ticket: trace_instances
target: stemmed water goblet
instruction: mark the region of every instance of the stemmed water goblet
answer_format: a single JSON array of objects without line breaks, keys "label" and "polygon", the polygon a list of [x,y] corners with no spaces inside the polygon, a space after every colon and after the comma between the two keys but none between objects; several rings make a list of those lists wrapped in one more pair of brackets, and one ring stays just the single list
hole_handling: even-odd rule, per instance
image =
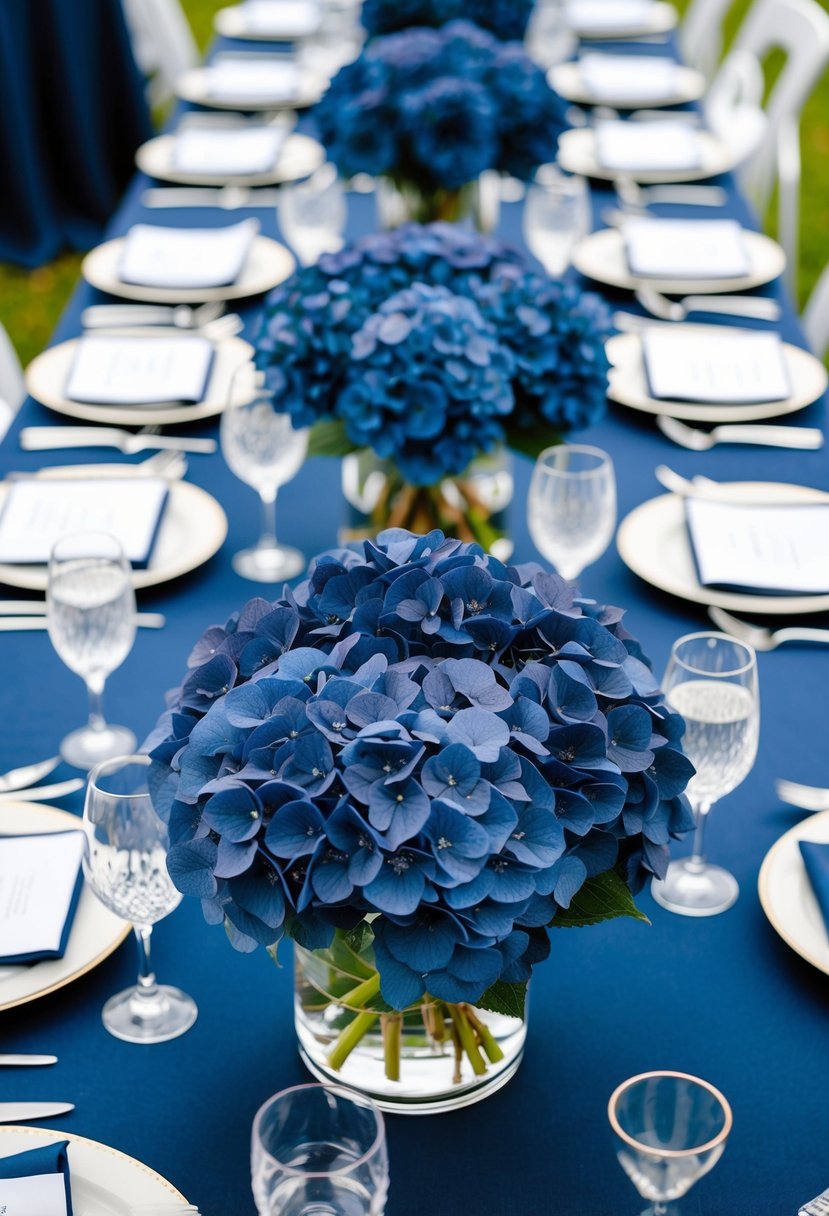
[{"label": "stemmed water goblet", "polygon": [[251,1164],[253,1193],[259,1216],[381,1216],[385,1209],[389,1180],[388,1157],[383,1116],[369,1097],[341,1086],[305,1084],[284,1091],[269,1099],[255,1115],[252,1133]]},{"label": "stemmed water goblet", "polygon": [[298,182],[284,184],[280,191],[278,218],[281,231],[302,266],[314,265],[323,253],[338,251],[342,246],[347,217],[347,205],[345,192],[334,165],[328,162],[308,178]]},{"label": "stemmed water goblet", "polygon": [[640,1195],[652,1203],[640,1216],[665,1216],[678,1210],[669,1204],[685,1195],[697,1180],[713,1169],[723,1153],[733,1122],[731,1107],[721,1092],[704,1080],[680,1072],[656,1071],[629,1078],[615,1090],[609,1101],[608,1116],[616,1138],[618,1160]]},{"label": "stemmed water goblet", "polygon": [[70,733],[61,741],[60,752],[64,760],[78,768],[89,769],[104,759],[133,750],[137,739],[127,727],[109,725],[104,718],[102,701],[106,678],[123,663],[132,648],[135,636],[135,596],[130,566],[117,539],[109,534],[91,532],[71,534],[57,541],[50,555],[46,596],[48,633],[54,649],[65,664],[85,680],[89,699],[89,717],[87,725]]},{"label": "stemmed water goblet", "polygon": [[155,1043],[170,1040],[185,1032],[195,1022],[198,1010],[193,1000],[179,989],[158,984],[149,960],[152,926],[175,909],[183,897],[169,877],[165,860],[169,844],[167,827],[155,811],[147,783],[150,761],[147,755],[128,755],[104,761],[89,774],[83,818],[87,844],[83,865],[86,881],[99,900],[111,911],[133,925],[139,952],[140,965],[138,983],[108,1000],[101,1015],[106,1028],[114,1036],[134,1043]]},{"label": "stemmed water goblet", "polygon": [[616,522],[616,488],[612,459],[604,452],[592,446],[562,444],[548,448],[539,455],[532,477],[528,498],[528,525],[534,543],[539,552],[552,563],[560,575],[569,581],[575,581],[585,568],[603,554],[612,538]]},{"label": "stemmed water goblet", "polygon": [[272,395],[265,388],[264,377],[252,364],[243,364],[234,375],[228,405],[222,416],[220,434],[223,455],[232,472],[243,481],[257,490],[261,498],[263,516],[262,533],[256,546],[237,553],[232,560],[234,570],[244,578],[261,582],[278,582],[295,576],[304,568],[305,558],[297,549],[278,544],[276,537],[276,501],[278,489],[296,475],[306,456],[309,430],[294,428],[289,414],[277,411]]},{"label": "stemmed water goblet", "polygon": [[579,176],[564,174],[556,165],[546,164],[539,167],[532,184],[528,187],[523,214],[523,231],[527,246],[549,274],[554,277],[562,276],[569,266],[572,251],[576,243],[590,232],[592,217],[590,196],[585,179]]},{"label": "stemmed water goblet", "polygon": [[751,646],[722,633],[704,632],[685,636],[674,643],[662,686],[669,705],[683,715],[686,725],[682,748],[697,770],[685,789],[694,813],[696,825],[692,856],[671,862],[664,880],[652,882],[652,893],[657,903],[671,911],[690,916],[707,916],[723,912],[735,902],[740,891],[736,880],[726,869],[706,863],[704,852],[704,832],[712,805],[740,785],[750,771],[757,755],[759,732],[759,692],[756,655]]}]

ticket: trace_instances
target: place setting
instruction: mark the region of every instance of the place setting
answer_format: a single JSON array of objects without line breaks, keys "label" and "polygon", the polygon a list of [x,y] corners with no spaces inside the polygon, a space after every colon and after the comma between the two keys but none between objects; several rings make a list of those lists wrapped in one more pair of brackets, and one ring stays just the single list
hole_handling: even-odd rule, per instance
[{"label": "place setting", "polygon": [[681,115],[641,121],[625,121],[617,118],[597,119],[591,126],[573,127],[562,134],[559,145],[558,162],[564,170],[598,180],[612,181],[621,175],[641,184],[686,183],[700,181],[729,172],[736,167],[736,153],[715,133],[691,124]]},{"label": "place setting", "polygon": [[314,69],[310,61],[299,56],[283,53],[225,52],[217,55],[207,66],[194,68],[184,73],[176,82],[176,91],[181,100],[209,108],[247,112],[304,109],[320,101],[329,84],[328,74]]},{"label": "place setting", "polygon": [[613,54],[583,48],[577,59],[556,65],[547,72],[550,84],[563,98],[579,106],[606,107],[616,110],[636,110],[647,107],[654,108],[685,105],[698,101],[705,93],[706,83],[703,73],[684,65],[669,56],[655,55]]},{"label": "place setting", "polygon": [[567,0],[564,9],[564,21],[574,36],[583,41],[604,41],[645,39],[667,34],[674,28],[677,22],[677,12],[674,6],[661,0]]},{"label": "place setting", "polygon": [[320,0],[244,0],[244,3],[219,9],[215,14],[214,27],[217,33],[227,38],[292,42],[311,37],[319,33],[326,19],[326,5]]}]

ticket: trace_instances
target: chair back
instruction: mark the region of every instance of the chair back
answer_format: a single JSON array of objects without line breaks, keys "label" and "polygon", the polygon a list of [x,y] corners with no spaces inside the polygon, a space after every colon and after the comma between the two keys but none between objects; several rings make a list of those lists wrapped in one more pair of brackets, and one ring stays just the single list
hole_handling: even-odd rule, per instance
[{"label": "chair back", "polygon": [[151,105],[165,105],[175,94],[176,82],[181,75],[199,62],[199,52],[180,0],[121,0],[131,37],[135,59],[142,72],[149,77],[148,94]]},{"label": "chair back", "polygon": [[4,327],[0,323],[0,440],[4,436],[9,425],[25,399],[26,393],[23,372],[15,350]]},{"label": "chair back", "polygon": [[691,0],[679,29],[679,39],[682,58],[686,64],[701,71],[709,81],[715,72],[721,56],[723,41],[723,27],[724,19],[735,0]]},{"label": "chair back", "polygon": [[802,325],[811,349],[822,360],[829,349],[829,263],[824,269],[813,290],[802,314]]}]

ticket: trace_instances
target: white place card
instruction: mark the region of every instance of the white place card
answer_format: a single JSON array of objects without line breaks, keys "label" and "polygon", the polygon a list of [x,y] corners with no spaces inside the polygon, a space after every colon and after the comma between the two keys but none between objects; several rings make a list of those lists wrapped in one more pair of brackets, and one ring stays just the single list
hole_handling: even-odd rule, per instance
[{"label": "white place card", "polygon": [[572,28],[589,32],[596,31],[637,29],[649,24],[655,8],[654,0],[569,0],[565,7],[565,23]]},{"label": "white place card", "polygon": [[729,588],[767,594],[829,594],[829,504],[776,506],[744,505],[708,500],[701,497],[687,499],[685,505],[687,522],[701,585]]},{"label": "white place card", "polygon": [[702,151],[697,131],[686,124],[667,120],[640,122],[610,120],[597,124],[595,131],[597,163],[607,171],[620,173],[642,171],[679,171],[696,169],[702,164]]},{"label": "white place card", "polygon": [[259,228],[258,220],[248,219],[232,226],[212,229],[182,229],[143,224],[133,226],[125,239],[119,270],[122,282],[144,286],[174,289],[194,289],[220,287],[234,283],[240,276]]},{"label": "white place card", "polygon": [[659,400],[707,403],[748,404],[786,400],[792,393],[783,344],[777,334],[742,331],[716,333],[691,328],[677,329],[654,327],[645,330],[642,335],[644,367],[651,395]]},{"label": "white place card", "polygon": [[63,1173],[56,1172],[18,1178],[0,1179],[0,1211],[6,1216],[67,1216],[66,1187]]},{"label": "white place card", "polygon": [[299,94],[302,78],[298,62],[287,57],[259,57],[249,56],[230,56],[219,58],[205,69],[208,95],[217,100],[233,101],[270,102],[276,103],[295,100]]},{"label": "white place card", "polygon": [[241,9],[246,31],[264,36],[270,35],[285,40],[310,36],[318,31],[322,23],[323,15],[322,7],[313,0],[246,0]]},{"label": "white place card", "polygon": [[267,173],[275,167],[287,136],[286,129],[269,126],[252,126],[248,128],[185,126],[175,137],[172,160],[176,169],[183,173],[219,176],[249,175]]},{"label": "white place card", "polygon": [[105,336],[88,334],[80,339],[65,390],[68,400],[93,404],[150,405],[162,402],[195,403],[203,399],[208,381],[214,353],[212,345],[206,338],[185,335],[170,338]]},{"label": "white place card", "polygon": [[622,229],[629,269],[635,276],[677,279],[687,278],[696,280],[736,278],[751,274],[752,264],[741,227],[735,220],[676,220],[639,217],[627,220]]},{"label": "white place card", "polygon": [[648,101],[675,96],[678,88],[677,61],[664,56],[631,56],[591,52],[581,56],[578,65],[582,83],[592,96],[599,100],[618,99],[630,99]]},{"label": "white place card", "polygon": [[6,963],[61,956],[67,923],[75,903],[85,839],[81,830],[31,836],[11,836],[0,838],[0,960]]},{"label": "white place card", "polygon": [[152,478],[124,477],[83,480],[24,479],[10,483],[0,515],[0,562],[12,564],[46,564],[56,540],[71,534],[83,532],[106,532],[117,538],[128,560],[135,566],[147,565],[168,497],[169,488],[166,482]]}]

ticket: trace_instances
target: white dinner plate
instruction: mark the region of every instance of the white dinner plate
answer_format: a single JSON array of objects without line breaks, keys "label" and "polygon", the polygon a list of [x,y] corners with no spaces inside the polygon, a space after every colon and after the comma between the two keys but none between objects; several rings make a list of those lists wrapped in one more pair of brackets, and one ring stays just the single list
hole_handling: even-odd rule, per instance
[{"label": "white dinner plate", "polygon": [[808,816],[785,833],[770,849],[761,866],[758,883],[760,901],[765,914],[774,929],[791,948],[808,962],[823,972],[829,975],[829,935],[804,865],[798,843],[801,839],[829,844],[829,810]]},{"label": "white dinner plate", "polygon": [[554,66],[548,73],[548,80],[552,88],[567,101],[586,106],[608,106],[618,110],[651,109],[693,102],[702,97],[706,88],[705,76],[694,69],[681,65],[677,66],[675,78],[677,87],[674,93],[655,97],[651,95],[636,98],[629,95],[617,97],[597,97],[585,85],[577,62],[566,62]]},{"label": "white dinner plate", "polygon": [[248,112],[271,111],[306,108],[315,105],[327,90],[329,79],[326,75],[305,69],[297,96],[281,100],[242,98],[229,96],[217,97],[210,94],[208,68],[199,66],[184,73],[176,82],[176,94],[183,100],[210,108]]},{"label": "white dinner plate", "polygon": [[585,28],[578,26],[577,22],[569,27],[578,39],[585,41],[634,40],[667,33],[677,25],[678,13],[673,4],[658,0],[652,6],[646,19],[639,26],[629,25]]},{"label": "white dinner plate", "polygon": [[258,235],[254,239],[243,270],[234,283],[217,287],[187,288],[163,288],[137,285],[123,282],[118,274],[126,238],[117,238],[103,243],[87,254],[82,263],[82,274],[93,287],[115,296],[145,302],[171,304],[194,304],[216,300],[235,300],[264,294],[288,278],[295,268],[295,260],[287,248],[271,238]]},{"label": "white dinner plate", "polygon": [[677,278],[637,277],[629,271],[626,251],[622,232],[616,228],[605,228],[597,231],[582,239],[575,247],[572,254],[572,263],[579,272],[594,281],[625,290],[633,291],[643,287],[650,287],[663,294],[693,294],[734,293],[754,288],[772,281],[780,276],[785,268],[786,259],[784,249],[768,236],[746,229],[742,229],[742,238],[751,268],[749,274],[724,278]]},{"label": "white dinner plate", "polygon": [[259,41],[279,41],[298,42],[317,33],[322,23],[323,14],[320,12],[320,21],[313,29],[309,29],[306,33],[298,35],[292,32],[289,26],[288,30],[278,28],[276,22],[266,33],[255,29],[250,29],[245,14],[243,5],[238,4],[231,7],[223,8],[216,12],[214,19],[214,28],[218,34],[228,38]]},{"label": "white dinner plate", "polygon": [[140,146],[136,153],[136,164],[141,171],[154,179],[187,185],[221,187],[229,184],[242,188],[275,185],[308,177],[316,171],[325,160],[325,151],[316,140],[307,135],[292,134],[287,137],[273,169],[257,174],[229,174],[217,175],[190,173],[176,168],[174,158],[176,134],[163,134]]},{"label": "white dinner plate", "polygon": [[101,1143],[63,1131],[23,1126],[0,1126],[0,1158],[62,1141],[69,1140],[68,1155],[70,1170],[72,1204],[74,1216],[130,1216],[143,1206],[164,1205],[172,1214],[177,1207],[186,1208],[186,1198],[162,1176],[139,1161]]},{"label": "white dinner plate", "polygon": [[[133,583],[137,590],[175,579],[203,565],[221,548],[227,534],[227,518],[220,504],[200,487],[184,481],[170,481],[169,494],[148,567],[133,570]],[[31,590],[46,591],[48,578],[47,566],[41,565],[0,564],[0,584]],[[94,465],[94,477],[123,476],[123,465],[102,465]],[[90,466],[81,466],[74,474],[70,468],[61,471],[64,476],[90,477]],[[0,482],[0,512],[8,489],[8,482]]]},{"label": "white dinner plate", "polygon": [[[90,971],[110,955],[130,933],[130,926],[103,906],[92,892],[83,884],[63,958],[18,965],[0,965],[0,1010],[8,1009],[42,997],[62,987]],[[4,802],[0,807],[0,835],[19,835],[57,832],[80,828],[81,822],[78,816],[41,804]]]},{"label": "white dinner plate", "polygon": [[[726,144],[708,131],[698,131],[701,153],[701,164],[696,167],[677,170],[651,170],[627,171],[623,175],[643,184],[662,184],[691,182],[726,173],[736,166],[736,155]],[[586,177],[602,180],[613,180],[623,174],[618,170],[609,170],[600,165],[596,155],[595,132],[592,128],[573,128],[561,134],[558,151],[558,163],[564,170]]]},{"label": "white dinner plate", "polygon": [[[115,426],[161,425],[194,422],[221,414],[228,404],[232,379],[237,369],[250,360],[254,350],[247,342],[235,337],[216,343],[207,386],[203,400],[195,404],[170,405],[166,407],[125,405],[97,405],[72,401],[65,396],[65,389],[80,339],[72,339],[44,351],[29,364],[25,376],[26,388],[31,396],[48,407],[68,417]],[[176,331],[171,335],[166,329],[162,334],[148,327],[145,331],[148,337],[186,336],[186,331]]]},{"label": "white dinner plate", "polygon": [[[625,518],[618,529],[616,540],[619,555],[628,568],[650,585],[690,602],[720,607],[736,613],[789,616],[799,614],[829,611],[829,595],[773,596],[723,591],[701,586],[698,579],[687,530],[683,500],[678,494],[666,494],[643,503]],[[719,485],[722,498],[729,501],[790,501],[794,499],[815,503],[829,503],[829,494],[812,488],[791,484],[756,482],[732,482]]]},{"label": "white dinner plate", "polygon": [[[806,408],[825,392],[829,383],[829,376],[823,364],[811,353],[789,344],[783,344],[782,350],[792,391],[791,396],[783,401],[743,404],[716,404],[658,399],[651,396],[646,376],[640,333],[616,335],[605,346],[611,365],[608,393],[610,399],[635,410],[654,415],[667,414],[685,421],[722,423],[749,422],[784,416]],[[729,330],[723,326],[723,334]]]}]

